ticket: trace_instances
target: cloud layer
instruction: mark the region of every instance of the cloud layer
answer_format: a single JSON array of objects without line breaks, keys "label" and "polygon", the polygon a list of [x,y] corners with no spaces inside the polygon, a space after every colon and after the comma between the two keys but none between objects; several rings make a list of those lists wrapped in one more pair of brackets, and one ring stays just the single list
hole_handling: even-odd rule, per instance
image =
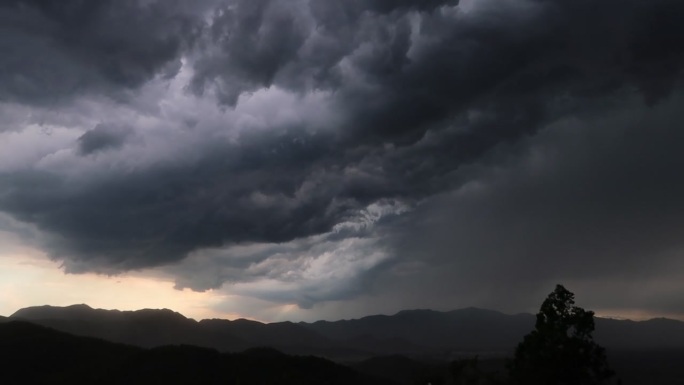
[{"label": "cloud layer", "polygon": [[[456,2],[452,1],[300,0],[285,4],[275,1],[66,1],[57,3],[25,0],[0,4],[2,26],[0,69],[0,210],[40,234],[30,240],[64,263],[67,272],[117,273],[146,268],[174,276],[179,288],[220,289],[248,297],[309,307],[320,302],[353,299],[370,293],[414,306],[464,290],[479,291],[482,302],[497,307],[497,296],[515,289],[526,295],[561,279],[592,287],[616,284],[637,273],[649,282],[677,280],[682,212],[679,153],[682,87],[684,5],[674,0],[639,1],[539,0]],[[434,275],[436,287],[414,287]],[[434,306],[448,306],[452,300],[446,298]]]}]

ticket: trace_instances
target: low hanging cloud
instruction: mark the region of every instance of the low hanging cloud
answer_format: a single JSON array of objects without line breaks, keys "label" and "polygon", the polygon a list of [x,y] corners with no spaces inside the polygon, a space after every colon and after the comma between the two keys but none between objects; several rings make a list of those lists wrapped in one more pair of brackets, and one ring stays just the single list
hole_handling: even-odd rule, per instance
[{"label": "low hanging cloud", "polygon": [[231,293],[275,302],[296,303],[302,308],[309,308],[318,302],[353,298],[367,291],[372,285],[373,277],[381,272],[392,259],[382,243],[383,230],[375,225],[391,223],[410,209],[397,201],[385,201],[372,204],[359,212],[357,216],[336,224],[331,232],[306,237],[283,243],[253,243],[215,249],[206,249],[192,254],[181,263],[169,267],[164,270],[175,277],[177,289],[189,288],[196,290],[220,289],[224,284]]},{"label": "low hanging cloud", "polygon": [[[275,1],[202,1],[195,7],[181,1],[42,2],[25,0],[0,4],[0,18],[14,20],[0,40],[12,53],[0,58],[0,108],[7,113],[0,137],[17,144],[42,132],[49,136],[33,155],[0,156],[0,211],[41,231],[40,245],[69,272],[119,273],[134,269],[159,268],[175,277],[178,287],[199,290],[225,288],[241,295],[309,307],[319,302],[354,298],[380,285],[410,291],[392,277],[444,265],[443,274],[457,270],[458,288],[478,285],[469,270],[503,283],[502,291],[523,279],[545,284],[538,276],[589,279],[582,264],[563,264],[584,251],[598,259],[592,271],[606,274],[617,264],[612,244],[630,245],[628,271],[641,271],[643,253],[678,249],[676,233],[679,200],[667,183],[677,178],[668,164],[681,137],[669,121],[682,121],[671,106],[680,98],[684,43],[681,39],[684,5],[677,1],[484,1],[458,5],[455,1],[300,0],[285,4]],[[390,208],[359,232],[348,228],[379,207]],[[633,151],[643,143],[650,143],[641,163],[634,164]],[[46,55],[55,63],[48,72],[33,63]],[[638,244],[621,241],[621,229]],[[617,229],[602,234],[593,227]],[[654,226],[619,226],[644,222]],[[630,190],[631,183],[649,188]]]},{"label": "low hanging cloud", "polygon": [[[680,230],[684,224],[681,200],[684,184],[677,176],[683,164],[677,150],[684,141],[684,137],[677,122],[684,118],[679,107],[683,98],[681,92],[670,101],[651,108],[643,108],[642,102],[632,98],[626,105],[600,116],[567,118],[548,127],[538,134],[519,143],[501,160],[495,163],[474,165],[461,172],[470,175],[469,181],[457,190],[435,198],[413,213],[410,224],[396,235],[393,252],[405,263],[423,261],[422,268],[412,272],[415,278],[397,277],[394,292],[408,292],[418,289],[412,284],[438,273],[440,285],[420,288],[424,297],[443,298],[445,292],[456,292],[479,288],[470,294],[478,298],[478,302],[511,310],[524,309],[530,296],[543,294],[558,281],[574,283],[587,303],[597,307],[636,306],[656,312],[674,312],[671,296],[663,296],[659,286],[681,294],[681,256],[684,251]],[[525,294],[511,297],[505,295],[512,287]]]}]

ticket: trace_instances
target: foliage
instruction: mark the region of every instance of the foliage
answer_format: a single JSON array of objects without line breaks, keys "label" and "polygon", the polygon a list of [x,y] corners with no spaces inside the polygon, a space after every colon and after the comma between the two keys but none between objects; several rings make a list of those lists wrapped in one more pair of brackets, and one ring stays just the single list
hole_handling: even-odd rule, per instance
[{"label": "foliage", "polygon": [[510,377],[514,384],[537,385],[584,385],[605,384],[614,374],[607,364],[605,349],[594,342],[592,334],[594,330],[594,313],[574,305],[574,294],[558,284],[555,289],[543,303],[537,316],[535,328],[517,347],[514,358],[509,365]]}]

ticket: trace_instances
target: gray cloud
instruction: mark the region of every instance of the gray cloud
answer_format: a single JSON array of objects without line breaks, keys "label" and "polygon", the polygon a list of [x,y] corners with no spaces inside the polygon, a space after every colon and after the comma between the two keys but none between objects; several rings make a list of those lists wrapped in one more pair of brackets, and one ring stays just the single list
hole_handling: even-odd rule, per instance
[{"label": "gray cloud", "polygon": [[397,201],[383,201],[364,208],[355,216],[335,225],[330,232],[301,238],[286,243],[253,243],[215,249],[207,249],[193,253],[181,263],[171,266],[165,270],[176,278],[176,288],[191,288],[195,290],[226,289],[232,293],[274,302],[296,303],[302,308],[311,308],[314,304],[324,301],[350,299],[366,292],[372,287],[373,278],[391,264],[391,255],[386,252],[382,240],[385,225],[394,221],[409,209]]},{"label": "gray cloud", "polygon": [[[77,259],[88,259],[123,269],[148,266],[180,259],[200,245],[205,247],[218,246],[224,241],[283,241],[331,229],[345,207],[334,208],[329,201],[316,197],[323,192],[312,191],[298,199],[297,191],[307,175],[306,154],[303,150],[320,151],[325,149],[312,145],[299,146],[291,137],[290,148],[281,142],[265,143],[261,140],[250,145],[244,142],[240,147],[223,146],[194,162],[165,165],[139,171],[108,174],[106,179],[89,182],[75,191],[64,177],[44,172],[26,171],[4,176],[2,182],[6,192],[0,205],[6,211],[27,222],[36,222],[40,228],[63,235],[52,245],[54,253]],[[278,150],[283,157],[292,156],[287,168],[273,175],[282,159],[271,155]],[[331,210],[328,216],[322,215],[327,209]],[[295,172],[298,165],[304,168]]]},{"label": "gray cloud", "polygon": [[206,7],[204,0],[191,7],[180,1],[144,1],[132,0],[116,1],[104,0],[89,2],[74,0],[56,2],[37,0],[13,0],[0,3],[0,19],[4,27],[0,43],[4,53],[0,59],[0,101],[15,101],[32,104],[62,104],[65,98],[94,93],[120,97],[122,92],[136,88],[157,75],[174,76],[179,67],[180,54],[192,41],[202,27],[201,10]]},{"label": "gray cloud", "polygon": [[[429,7],[399,7],[391,11],[371,1],[360,7],[358,2],[312,2],[298,12],[281,10],[273,3],[261,1],[259,9],[251,2],[241,3],[230,12],[219,13],[212,26],[221,30],[210,35],[216,51],[199,59],[193,84],[199,89],[210,80],[217,84],[219,97],[233,105],[241,93],[273,85],[301,92],[316,89],[333,89],[337,97],[337,107],[353,118],[345,129],[345,135],[359,141],[415,141],[436,124],[445,125],[456,115],[470,108],[485,106],[494,111],[519,110],[521,119],[533,119],[525,125],[530,131],[548,108],[571,108],[575,97],[585,98],[627,86],[639,87],[647,99],[654,100],[667,93],[680,69],[682,46],[673,36],[677,36],[676,16],[682,13],[681,4],[664,0],[646,4],[639,2],[602,2],[599,6],[584,1],[572,3],[563,1],[498,3],[484,2],[468,15],[450,7],[436,8],[437,2],[430,2]],[[494,142],[502,135],[514,137],[518,131],[501,129],[502,132],[490,133]],[[540,106],[563,96],[570,106]],[[288,23],[289,28],[281,28],[279,23]]]},{"label": "gray cloud", "polygon": [[[452,291],[500,281],[502,293],[524,280],[528,293],[555,278],[586,280],[644,269],[642,254],[660,255],[653,274],[669,263],[667,247],[678,251],[679,205],[677,146],[682,139],[672,123],[682,120],[672,107],[679,98],[684,44],[680,39],[684,6],[676,1],[555,1],[477,2],[466,11],[451,1],[297,1],[290,4],[264,0],[205,3],[195,12],[181,2],[123,2],[69,3],[15,2],[0,8],[0,15],[18,20],[4,37],[15,51],[0,82],[8,85],[0,99],[42,110],[44,101],[87,92],[132,92],[128,108],[107,100],[93,109],[69,110],[94,127],[66,146],[0,173],[0,210],[45,232],[44,247],[71,272],[93,271],[111,273],[164,265],[179,287],[207,290],[232,281],[231,290],[247,296],[310,307],[321,301],[348,299],[381,286],[405,293],[402,278],[426,271],[427,282],[455,281]],[[382,216],[364,234],[340,229],[382,202],[399,202],[402,214]],[[54,72],[45,73],[28,64],[40,52],[55,56]],[[399,298],[438,296],[428,286]],[[590,270],[578,254],[597,258]],[[109,107],[126,113],[96,116]],[[321,273],[327,269],[349,272],[333,277]],[[261,251],[244,253],[247,246]]]}]

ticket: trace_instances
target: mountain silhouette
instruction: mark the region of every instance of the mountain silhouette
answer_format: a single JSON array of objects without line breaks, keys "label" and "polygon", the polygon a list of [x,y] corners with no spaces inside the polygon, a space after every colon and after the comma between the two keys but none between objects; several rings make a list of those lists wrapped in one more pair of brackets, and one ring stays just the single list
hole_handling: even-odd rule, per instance
[{"label": "mountain silhouette", "polygon": [[643,321],[620,320],[600,318],[596,318],[596,331],[594,334],[595,339],[607,347],[615,349],[628,349],[632,350],[643,349],[680,349],[684,348],[684,322],[663,318],[657,318]]},{"label": "mountain silhouette", "polygon": [[226,320],[203,320],[199,322],[167,309],[128,311],[93,309],[86,305],[73,305],[65,307],[44,306],[24,308],[11,315],[10,318],[30,321],[45,326],[76,335],[94,337],[147,348],[160,346],[185,344],[215,348],[221,351],[233,352],[261,346],[270,346],[289,352],[299,352],[301,346],[311,348],[330,347],[333,343],[299,325],[288,322],[268,324],[242,319],[232,321]]},{"label": "mountain silhouette", "polygon": [[214,336],[238,336],[243,342],[243,348],[267,346],[279,348],[291,353],[298,353],[307,354],[312,350],[330,348],[334,343],[326,338],[300,325],[289,322],[282,322],[266,324],[251,320],[241,319],[233,320],[211,319],[200,321],[197,326],[201,330]]},{"label": "mountain silhouette", "polygon": [[494,311],[474,308],[469,308],[447,312],[428,310],[406,310],[391,316],[381,315],[370,316],[348,321],[320,321],[303,325],[331,339],[341,341],[351,341],[355,338],[366,335],[379,339],[394,340],[402,340],[413,346],[418,346],[474,352],[497,352],[504,353],[512,350],[520,340],[534,325],[534,318],[531,314],[509,315]]},{"label": "mountain silhouette", "polygon": [[[45,306],[24,308],[9,317],[13,320],[25,320],[75,335],[100,338],[105,340],[147,348],[169,345],[193,345],[211,348],[224,352],[236,352],[259,347],[271,347],[290,354],[310,354],[338,360],[360,360],[376,356],[401,354],[405,356],[451,358],[476,354],[483,356],[502,356],[510,354],[522,337],[533,328],[535,317],[530,314],[509,315],[490,310],[469,308],[445,312],[429,310],[405,310],[392,315],[374,315],[352,320],[305,322],[294,323],[290,322],[264,323],[245,319],[229,320],[213,319],[197,321],[167,309],[128,311],[93,309],[84,304],[64,307]],[[684,349],[684,322],[666,319],[655,319],[647,321],[632,321],[596,318],[595,340],[609,349],[657,349],[661,348]]]},{"label": "mountain silhouette", "polygon": [[[184,344],[213,347],[216,342],[213,337],[197,327],[197,322],[187,318],[180,314],[167,309],[156,310],[148,309],[133,311],[126,311],[94,309],[86,305],[74,305],[65,307],[44,306],[24,308],[11,315],[11,319],[27,320],[45,326],[76,335],[102,338],[110,341],[129,344],[146,348],[172,344]],[[239,350],[246,345],[243,341],[235,337],[223,336],[221,350]]]}]

